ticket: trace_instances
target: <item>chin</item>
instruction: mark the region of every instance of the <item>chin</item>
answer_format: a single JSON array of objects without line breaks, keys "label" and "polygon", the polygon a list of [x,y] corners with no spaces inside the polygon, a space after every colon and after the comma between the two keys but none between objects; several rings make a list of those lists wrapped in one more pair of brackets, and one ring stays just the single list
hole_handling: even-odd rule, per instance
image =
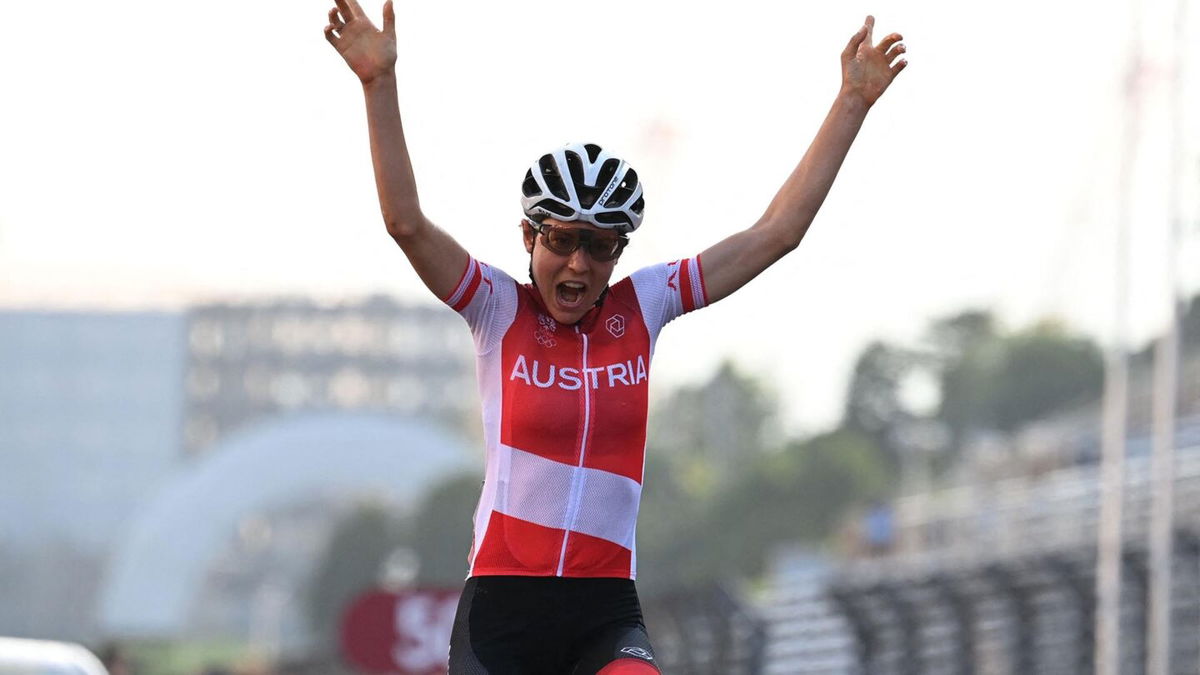
[{"label": "chin", "polygon": [[578,322],[587,314],[587,310],[567,314],[559,310],[551,310],[551,316],[559,323],[565,325],[572,325]]},{"label": "chin", "polygon": [[553,305],[551,300],[545,304],[549,309],[549,313],[558,323],[566,325],[573,325],[582,319],[594,306],[595,300],[592,301],[575,310],[567,310]]}]

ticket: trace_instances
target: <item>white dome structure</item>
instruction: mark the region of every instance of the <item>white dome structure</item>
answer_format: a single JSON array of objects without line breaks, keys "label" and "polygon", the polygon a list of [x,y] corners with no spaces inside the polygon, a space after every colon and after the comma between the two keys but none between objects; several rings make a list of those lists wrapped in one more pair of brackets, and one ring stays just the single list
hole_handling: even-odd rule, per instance
[{"label": "white dome structure", "polygon": [[109,635],[128,637],[173,637],[186,632],[189,613],[203,585],[206,572],[221,549],[236,534],[239,521],[246,516],[299,501],[355,494],[384,494],[397,506],[408,509],[442,478],[470,470],[477,464],[469,444],[425,423],[378,414],[329,413],[276,420],[234,436],[215,447],[166,487],[130,528],[126,539],[117,547],[100,600],[100,627]]}]

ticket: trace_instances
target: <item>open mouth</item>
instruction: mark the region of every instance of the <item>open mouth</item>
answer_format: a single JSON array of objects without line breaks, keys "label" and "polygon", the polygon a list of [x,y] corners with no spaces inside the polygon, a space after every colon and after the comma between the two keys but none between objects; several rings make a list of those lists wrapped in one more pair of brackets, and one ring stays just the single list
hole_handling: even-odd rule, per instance
[{"label": "open mouth", "polygon": [[579,282],[568,281],[560,283],[556,286],[556,298],[559,304],[565,308],[572,309],[579,307],[582,303],[586,289],[585,285]]}]

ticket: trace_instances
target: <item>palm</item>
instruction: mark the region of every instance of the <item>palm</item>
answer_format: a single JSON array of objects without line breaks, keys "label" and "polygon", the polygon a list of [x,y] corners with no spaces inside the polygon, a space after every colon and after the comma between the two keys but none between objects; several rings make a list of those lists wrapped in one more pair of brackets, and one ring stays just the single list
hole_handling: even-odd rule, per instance
[{"label": "palm", "polygon": [[327,40],[332,44],[364,84],[393,69],[397,56],[393,10],[390,0],[384,5],[384,28],[380,30],[367,18],[355,0],[337,0],[337,7],[329,12],[330,23],[325,30]]},{"label": "palm", "polygon": [[376,29],[368,21],[364,20],[347,25],[337,49],[354,73],[363,81],[368,81],[393,66],[396,60],[396,48],[395,41]]},{"label": "palm", "polygon": [[851,39],[842,55],[843,90],[860,96],[869,105],[874,104],[885,91],[897,75],[907,64],[907,60],[897,58],[906,51],[906,47],[899,41],[903,38],[897,33],[893,33],[884,38],[877,46],[872,43],[872,32],[875,18],[868,16],[864,26]]}]

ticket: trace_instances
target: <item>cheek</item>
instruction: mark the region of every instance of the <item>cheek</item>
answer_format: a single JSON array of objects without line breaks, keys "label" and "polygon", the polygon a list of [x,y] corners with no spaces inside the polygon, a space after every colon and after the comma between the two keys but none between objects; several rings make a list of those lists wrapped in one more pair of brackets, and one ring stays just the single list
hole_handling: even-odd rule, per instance
[{"label": "cheek", "polygon": [[539,247],[534,249],[532,256],[532,266],[535,279],[541,286],[541,282],[547,281],[553,277],[556,271],[556,265],[551,256],[546,255],[542,249]]},{"label": "cheek", "polygon": [[602,287],[608,284],[612,279],[615,267],[615,262],[606,264],[598,265],[594,268],[595,272],[595,278],[598,285]]}]

